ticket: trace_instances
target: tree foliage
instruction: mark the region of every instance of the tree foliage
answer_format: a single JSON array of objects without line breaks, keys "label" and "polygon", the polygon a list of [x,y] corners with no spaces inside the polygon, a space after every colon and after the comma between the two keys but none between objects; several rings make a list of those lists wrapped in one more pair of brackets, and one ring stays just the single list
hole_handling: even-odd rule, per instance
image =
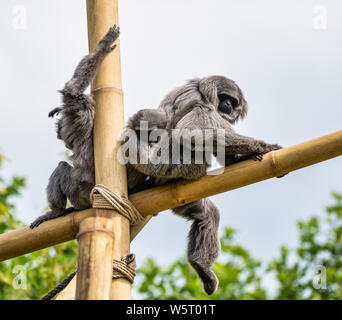
[{"label": "tree foliage", "polygon": [[[335,203],[327,207],[325,216],[322,218],[316,216],[312,217],[306,221],[299,221],[297,225],[299,233],[299,246],[292,252],[286,247],[282,247],[278,258],[273,260],[269,265],[267,271],[275,275],[278,283],[278,291],[275,298],[280,299],[342,299],[342,195],[332,193]],[[326,276],[326,280],[320,281],[320,278]]]},{"label": "tree foliage", "polygon": [[[299,221],[297,225],[299,236],[297,248],[291,249],[285,246],[281,247],[279,256],[268,263],[262,263],[254,258],[247,250],[235,242],[235,231],[229,228],[225,228],[221,239],[222,253],[219,261],[214,264],[213,269],[217,275],[220,282],[217,292],[209,297],[204,294],[200,283],[195,274],[183,258],[177,260],[169,266],[165,267],[157,264],[152,258],[148,259],[138,271],[140,282],[138,286],[138,291],[143,298],[152,299],[342,299],[342,195],[334,193],[333,198],[335,203],[327,208],[324,217],[315,216],[305,221]],[[265,285],[265,279],[272,279],[276,288],[275,293],[270,290],[269,285]]]},{"label": "tree foliage", "polygon": [[[76,265],[77,249],[76,245],[73,241],[56,246],[2,262],[0,262],[0,300],[7,299],[38,299],[40,298],[73,271]],[[13,202],[14,198],[18,196],[25,185],[25,179],[21,177],[13,177],[8,183],[0,176],[0,234],[23,226],[24,224],[14,216],[15,207]],[[4,157],[0,155],[0,171]]]}]

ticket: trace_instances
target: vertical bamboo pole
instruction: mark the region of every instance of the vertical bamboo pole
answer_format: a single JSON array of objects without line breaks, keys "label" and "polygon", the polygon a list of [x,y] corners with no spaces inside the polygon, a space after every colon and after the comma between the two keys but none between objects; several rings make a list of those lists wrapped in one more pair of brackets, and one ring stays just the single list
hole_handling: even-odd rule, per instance
[{"label": "vertical bamboo pole", "polygon": [[[68,285],[56,298],[56,300],[75,300],[76,286],[77,279],[77,275],[75,275],[75,276]],[[133,240],[136,236],[144,227],[152,217],[153,216],[148,216],[140,223],[130,227],[130,241],[134,241]]]},{"label": "vertical bamboo pole", "polygon": [[[121,259],[123,255],[129,252],[130,235],[129,230],[129,221],[114,211],[106,210],[96,210],[96,217],[84,220],[80,226],[79,241],[78,275],[76,289],[76,299],[131,299],[131,284],[126,279],[116,279],[112,281],[112,258]],[[127,197],[127,182],[125,166],[120,165],[116,156],[119,145],[118,139],[121,131],[124,126],[123,101],[121,79],[120,48],[118,42],[118,47],[104,59],[92,84],[92,90],[96,104],[94,131],[95,178],[97,184],[101,183],[123,197]],[[88,35],[90,51],[94,48],[110,27],[118,23],[118,0],[87,0]]]},{"label": "vertical bamboo pole", "polygon": [[110,218],[97,216],[85,219],[80,225],[78,236],[77,235],[79,249],[78,254],[78,272],[76,291],[76,299],[83,300],[108,300],[110,297],[112,265],[111,258],[113,254],[113,224]]}]

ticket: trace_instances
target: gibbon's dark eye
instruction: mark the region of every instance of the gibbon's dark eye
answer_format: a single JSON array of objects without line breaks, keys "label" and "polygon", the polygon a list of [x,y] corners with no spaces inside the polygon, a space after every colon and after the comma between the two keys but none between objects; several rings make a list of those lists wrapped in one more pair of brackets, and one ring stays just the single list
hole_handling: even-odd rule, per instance
[{"label": "gibbon's dark eye", "polygon": [[225,94],[219,94],[218,96],[220,103],[224,101],[225,100],[229,99],[229,96]]}]

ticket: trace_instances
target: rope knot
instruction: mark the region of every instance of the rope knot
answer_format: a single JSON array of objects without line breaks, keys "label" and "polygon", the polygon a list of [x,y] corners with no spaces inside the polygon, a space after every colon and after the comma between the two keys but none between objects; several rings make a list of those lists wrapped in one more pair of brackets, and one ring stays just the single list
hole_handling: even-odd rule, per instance
[{"label": "rope knot", "polygon": [[136,274],[135,270],[136,266],[135,254],[131,253],[124,256],[123,256],[121,260],[114,259],[113,264],[113,273],[112,278],[115,279],[120,278],[124,278],[133,283]]},{"label": "rope knot", "polygon": [[134,206],[131,201],[113,192],[105,186],[98,183],[92,190],[90,194],[90,199],[93,208],[98,209],[106,209],[113,210],[125,217],[129,220],[131,225],[134,225],[142,221],[144,218],[140,213]]}]

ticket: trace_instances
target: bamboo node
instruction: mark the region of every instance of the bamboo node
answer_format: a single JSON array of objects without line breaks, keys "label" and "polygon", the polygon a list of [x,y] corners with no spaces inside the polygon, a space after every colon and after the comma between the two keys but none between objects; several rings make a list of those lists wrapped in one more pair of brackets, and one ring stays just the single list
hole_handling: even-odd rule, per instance
[{"label": "bamboo node", "polygon": [[270,161],[271,159],[271,166],[275,173],[275,174],[279,174],[283,172],[282,171],[281,167],[279,163],[278,157],[276,152],[272,151],[271,154]]},{"label": "bamboo node", "polygon": [[119,94],[123,96],[123,92],[122,89],[118,88],[119,87],[110,86],[106,86],[104,87],[99,87],[94,89],[93,88],[91,92],[92,94],[96,94],[97,92],[104,91],[114,91]]},{"label": "bamboo node", "polygon": [[76,239],[78,239],[84,234],[91,232],[101,232],[106,233],[112,237],[113,239],[114,237],[114,232],[111,231],[107,229],[103,228],[90,228],[92,229],[88,229],[83,231],[78,232],[77,236],[76,234]]},{"label": "bamboo node", "polygon": [[90,196],[90,200],[94,209],[104,209],[113,210],[120,214],[129,220],[131,225],[135,225],[144,220],[144,217],[140,213],[134,206],[131,201],[113,192],[104,185],[98,184],[92,190]]},{"label": "bamboo node", "polygon": [[136,274],[135,270],[136,266],[135,254],[131,253],[124,256],[123,256],[121,260],[114,259],[113,262],[113,273],[112,278],[114,279],[123,278],[127,279],[130,283],[133,283]]}]

